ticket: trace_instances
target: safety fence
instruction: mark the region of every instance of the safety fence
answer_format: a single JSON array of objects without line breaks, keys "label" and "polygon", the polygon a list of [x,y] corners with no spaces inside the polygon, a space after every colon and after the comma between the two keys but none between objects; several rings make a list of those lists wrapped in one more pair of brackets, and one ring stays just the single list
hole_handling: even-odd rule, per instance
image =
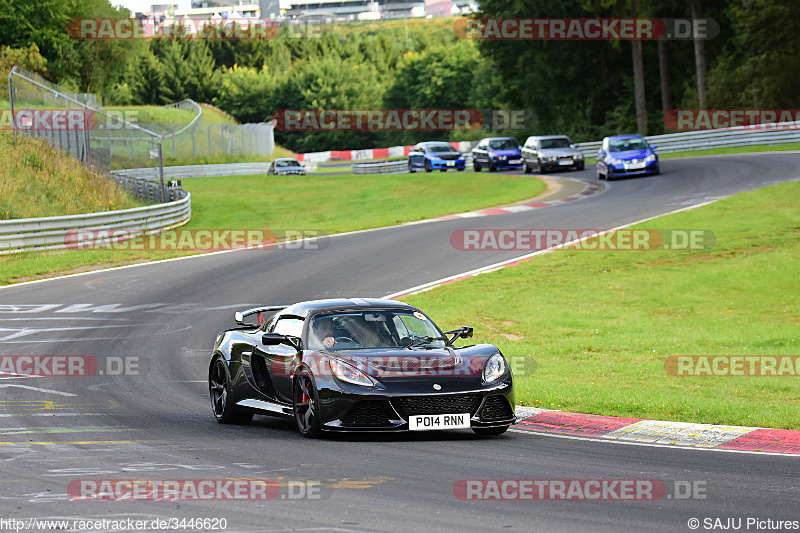
[{"label": "safety fence", "polygon": [[180,123],[157,123],[143,114],[148,114],[152,117],[165,116],[163,113],[128,108],[92,107],[101,101],[92,95],[74,93],[41,77],[18,67],[14,67],[8,77],[8,86],[12,128],[15,134],[23,134],[43,138],[50,144],[101,173],[107,174],[113,169],[146,168],[162,182],[161,203],[166,201],[166,188],[163,183],[163,169],[165,162],[194,159],[222,154],[270,156],[274,150],[274,127],[271,123],[241,124],[205,122],[201,106],[190,99],[166,106],[184,111],[168,115],[182,119]]},{"label": "safety fence", "polygon": [[[361,163],[353,163],[352,168],[353,174],[380,174],[403,173],[409,172],[409,168],[407,160],[403,160],[383,162]],[[472,165],[472,156],[468,152],[465,156],[465,163],[468,168]]]},{"label": "safety fence", "polygon": [[[708,150],[712,149],[800,142],[800,122],[785,122],[753,126],[743,126],[714,130],[686,132],[651,136],[645,137],[651,145],[657,146],[657,153],[670,153],[694,150]],[[576,144],[578,148],[582,151],[586,157],[595,157],[603,141],[594,141]]]},{"label": "safety fence", "polygon": [[[645,137],[649,143],[656,145],[658,153],[668,153],[695,150],[699,151],[712,149],[800,142],[800,121],[766,124],[755,126],[743,126],[713,130],[685,132],[650,136]],[[338,161],[369,161],[375,159],[407,156],[413,145],[384,148],[317,152],[298,154],[298,160],[319,162]],[[575,144],[585,157],[595,157],[603,141],[592,141]],[[450,142],[454,148],[463,153],[471,151],[479,141]],[[354,164],[354,172],[357,165],[361,166],[367,163]],[[517,140],[524,142],[525,137]],[[361,169],[358,173],[365,173]]]},{"label": "safety fence", "polygon": [[103,231],[126,230],[126,235],[148,234],[158,232],[185,224],[191,217],[191,195],[185,191],[180,191],[182,197],[173,202],[122,210],[75,215],[0,221],[0,254],[5,254],[24,251],[35,251],[81,247],[80,232],[88,233],[93,243],[98,243],[97,235]]}]

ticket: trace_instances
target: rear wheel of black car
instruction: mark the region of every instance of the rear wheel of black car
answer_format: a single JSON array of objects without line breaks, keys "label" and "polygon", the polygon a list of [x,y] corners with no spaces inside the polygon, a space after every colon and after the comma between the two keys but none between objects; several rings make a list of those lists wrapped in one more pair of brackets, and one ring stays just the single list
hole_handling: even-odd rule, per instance
[{"label": "rear wheel of black car", "polygon": [[411,161],[408,161],[408,171],[411,173],[415,173],[416,171]]},{"label": "rear wheel of black car", "polygon": [[496,427],[473,427],[472,430],[479,436],[496,436],[504,433],[508,430],[509,426],[500,426]]},{"label": "rear wheel of black car", "polygon": [[295,382],[293,396],[293,408],[295,421],[300,432],[304,437],[311,438],[316,438],[320,436],[321,432],[321,427],[319,417],[319,405],[318,394],[311,374],[304,370],[300,375]]},{"label": "rear wheel of black car", "polygon": [[253,413],[242,410],[236,407],[230,400],[230,380],[225,362],[222,357],[217,357],[211,367],[209,373],[209,389],[213,412],[215,417],[219,423],[228,424],[246,424],[251,422],[253,417]]},{"label": "rear wheel of black car", "polygon": [[432,168],[429,160],[426,159],[425,162],[424,167],[425,165],[425,171],[428,172],[432,172],[433,169]]}]

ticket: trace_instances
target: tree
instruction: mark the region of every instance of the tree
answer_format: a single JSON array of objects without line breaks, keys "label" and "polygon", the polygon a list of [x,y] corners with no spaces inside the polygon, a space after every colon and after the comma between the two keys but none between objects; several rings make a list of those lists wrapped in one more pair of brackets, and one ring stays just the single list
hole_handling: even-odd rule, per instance
[{"label": "tree", "polygon": [[134,103],[141,105],[162,105],[164,101],[165,89],[165,77],[162,65],[152,53],[149,52],[139,57],[134,63],[126,78],[126,82],[130,87]]},{"label": "tree", "polygon": [[[707,72],[704,39],[697,37],[693,39],[694,45],[695,58],[697,82],[697,86],[698,104],[700,109],[705,109],[707,106],[706,94],[707,84]],[[691,9],[692,19],[699,19],[701,10],[700,5],[700,0],[691,0]]]}]

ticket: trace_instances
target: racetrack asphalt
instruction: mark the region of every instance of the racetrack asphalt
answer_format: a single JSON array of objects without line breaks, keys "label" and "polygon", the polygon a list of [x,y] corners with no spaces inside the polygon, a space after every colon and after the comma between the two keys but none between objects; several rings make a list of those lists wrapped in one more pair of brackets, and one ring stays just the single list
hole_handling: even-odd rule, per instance
[{"label": "racetrack asphalt", "polygon": [[[519,256],[520,252],[474,252],[454,250],[449,241],[451,232],[462,229],[565,229],[610,228],[775,183],[800,178],[800,157],[795,153],[766,154],[663,160],[661,176],[612,181],[604,192],[574,202],[522,212],[408,225],[331,237],[321,249],[237,251],[98,272],[0,289],[0,355],[90,355],[99,361],[106,373],[89,377],[0,377],[0,501],[0,519],[37,517],[104,518],[224,517],[229,531],[453,531],[515,530],[532,531],[689,531],[689,519],[723,519],[800,520],[797,509],[799,464],[796,457],[649,446],[558,437],[513,430],[497,438],[479,439],[467,431],[382,435],[338,435],[318,442],[300,438],[291,422],[258,416],[250,426],[219,426],[211,416],[206,381],[210,349],[216,332],[232,325],[233,311],[259,304],[284,304],[307,299],[333,297],[378,297]],[[323,487],[321,499],[258,501],[70,501],[66,486],[79,479],[220,479],[225,478],[269,478],[279,482],[308,481]],[[453,492],[459,481],[491,479],[584,480],[655,480],[664,483],[667,494],[657,501],[460,501]],[[136,362],[139,374],[115,375],[118,361]],[[555,175],[594,181],[592,169]],[[691,498],[682,498],[687,483],[695,489]]]}]

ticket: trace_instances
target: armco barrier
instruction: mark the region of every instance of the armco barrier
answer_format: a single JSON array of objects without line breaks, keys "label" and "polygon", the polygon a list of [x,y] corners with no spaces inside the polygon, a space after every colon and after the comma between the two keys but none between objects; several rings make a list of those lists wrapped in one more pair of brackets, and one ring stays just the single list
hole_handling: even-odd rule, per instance
[{"label": "armco barrier", "polygon": [[[355,174],[377,174],[400,173],[408,173],[408,161],[404,159],[397,161],[392,161],[384,162],[352,164],[352,172]],[[469,168],[472,164],[472,158],[471,154],[466,154],[465,159],[466,168]]]},{"label": "armco barrier", "polygon": [[[759,127],[751,126],[742,126],[717,130],[697,131],[649,136],[645,137],[650,144],[657,146],[656,153],[669,153],[693,150],[706,150],[721,148],[800,142],[800,122],[786,122],[775,124],[763,125]],[[585,157],[596,157],[602,141],[578,143],[577,147],[583,152]]]},{"label": "armco barrier", "polygon": [[[755,145],[800,142],[800,121],[754,126],[742,126],[722,129],[647,136],[647,141],[658,146],[657,153],[664,153]],[[413,146],[396,146],[390,148],[317,152],[298,154],[298,160],[319,162],[336,161],[361,161],[384,158],[406,156]],[[586,157],[595,157],[601,145],[601,140],[576,144]],[[460,152],[467,153],[477,144],[478,140],[449,143]],[[528,136],[517,138],[523,143]]]},{"label": "armco barrier", "polygon": [[[243,175],[266,174],[272,163],[266,162],[218,164],[176,166],[164,167],[164,179],[186,179],[204,177],[213,177],[233,175]],[[122,175],[151,181],[158,180],[157,169],[147,168],[139,168],[137,169],[128,169],[110,172],[114,175]]]},{"label": "armco barrier", "polygon": [[23,251],[34,251],[67,248],[66,239],[68,232],[78,229],[92,230],[109,229],[121,229],[141,231],[141,233],[151,233],[179,226],[188,222],[191,216],[191,196],[187,191],[183,198],[172,202],[123,210],[76,215],[0,221],[0,254],[4,254]]},{"label": "armco barrier", "polygon": [[401,173],[408,173],[408,164],[406,160],[401,160],[399,161],[394,161],[374,163],[352,164],[352,172],[355,174],[378,174]]}]

